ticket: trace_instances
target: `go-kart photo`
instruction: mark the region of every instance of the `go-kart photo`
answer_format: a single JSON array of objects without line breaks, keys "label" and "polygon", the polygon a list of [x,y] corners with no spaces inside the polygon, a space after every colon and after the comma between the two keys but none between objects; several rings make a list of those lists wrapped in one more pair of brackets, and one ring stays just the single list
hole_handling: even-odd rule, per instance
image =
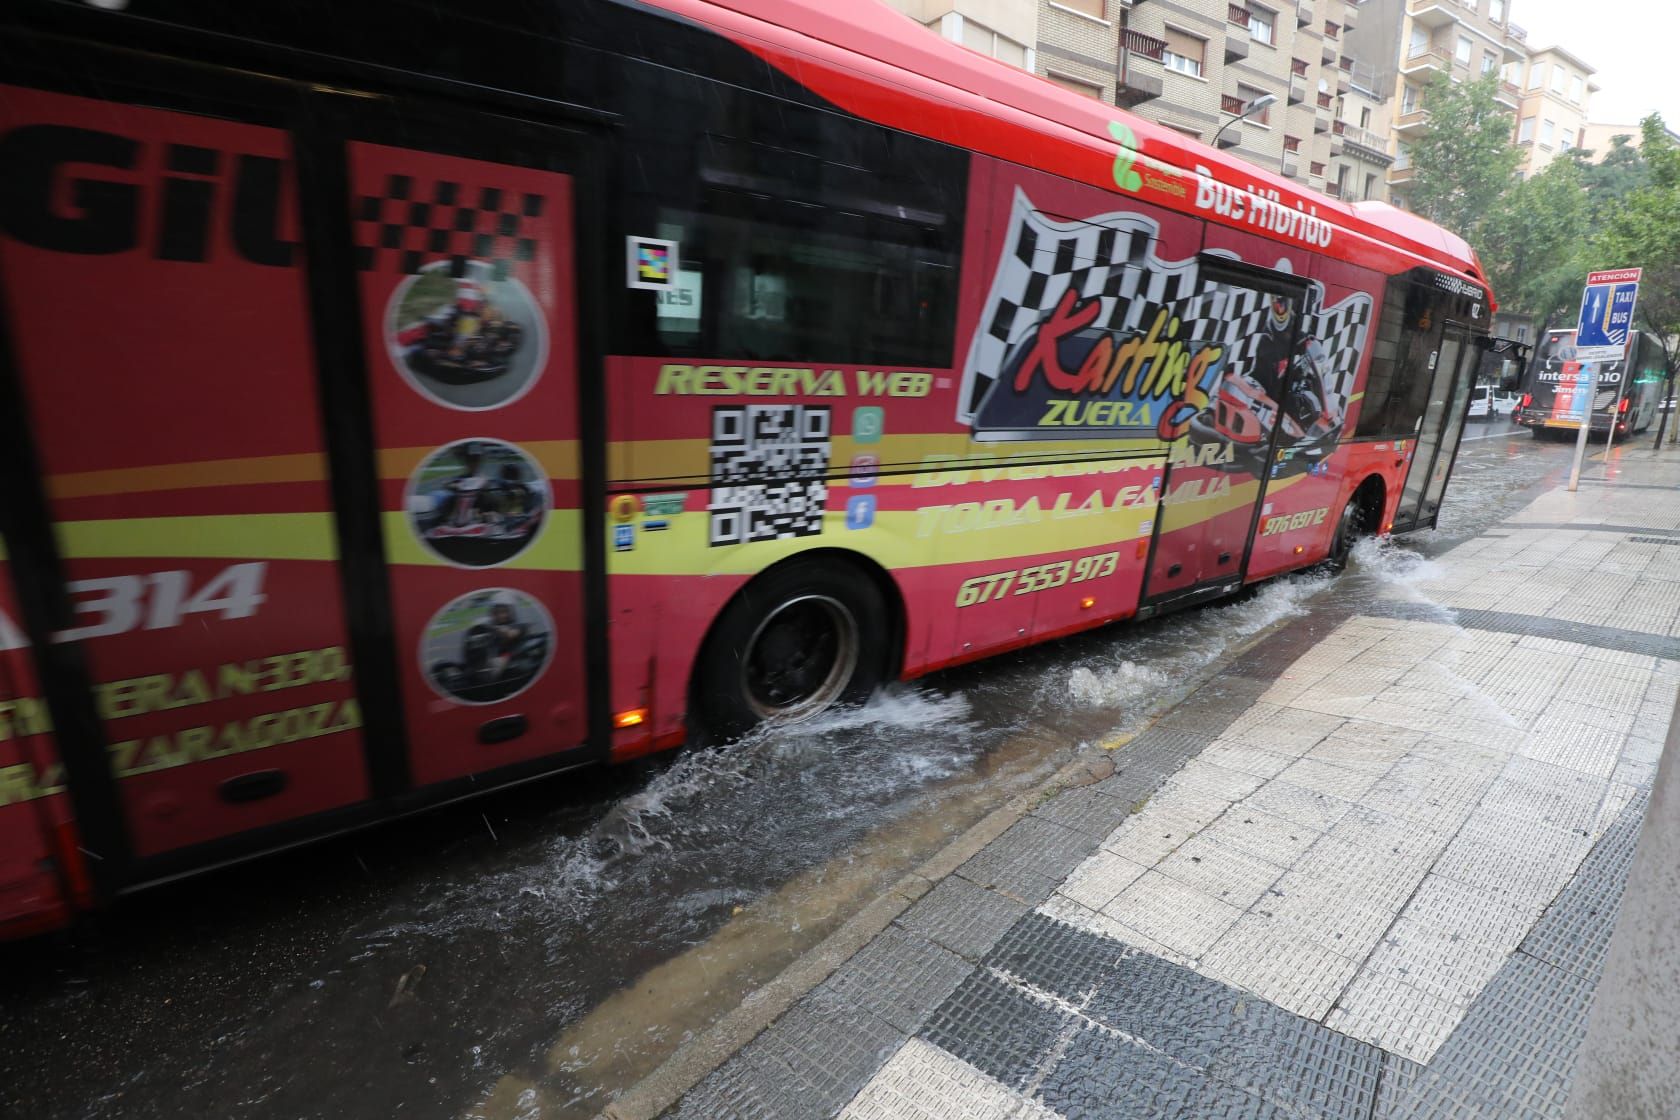
[{"label": "go-kart photo", "polygon": [[449,562],[470,567],[487,567],[502,563],[523,551],[541,530],[548,503],[548,487],[539,467],[518,448],[500,441],[474,439],[450,444],[429,455],[416,473],[407,494],[407,508],[413,530],[427,548]]},{"label": "go-kart photo", "polygon": [[550,633],[546,615],[530,598],[516,592],[497,590],[476,592],[456,600],[441,610],[428,628],[424,651],[428,680],[439,693],[465,704],[488,704],[507,699],[524,690],[545,668],[549,654]]}]

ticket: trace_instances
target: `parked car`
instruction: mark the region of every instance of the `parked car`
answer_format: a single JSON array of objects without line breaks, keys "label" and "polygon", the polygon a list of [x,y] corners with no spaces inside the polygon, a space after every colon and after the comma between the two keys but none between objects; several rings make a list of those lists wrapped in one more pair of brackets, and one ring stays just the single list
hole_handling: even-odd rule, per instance
[{"label": "parked car", "polygon": [[1497,417],[1510,417],[1517,406],[1518,398],[1516,393],[1501,390],[1492,385],[1477,387],[1470,403],[1468,417],[1473,420],[1487,420]]}]

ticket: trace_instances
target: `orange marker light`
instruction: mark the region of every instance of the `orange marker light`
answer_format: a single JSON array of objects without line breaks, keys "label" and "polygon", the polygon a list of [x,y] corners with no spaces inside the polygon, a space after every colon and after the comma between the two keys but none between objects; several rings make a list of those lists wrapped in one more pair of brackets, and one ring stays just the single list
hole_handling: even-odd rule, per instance
[{"label": "orange marker light", "polygon": [[1087,610],[1093,608],[1097,600],[1093,597],[1087,596],[1082,598],[1080,602],[1081,608]]},{"label": "orange marker light", "polygon": [[645,723],[648,717],[648,710],[644,708],[634,708],[617,713],[613,721],[615,729],[625,729],[639,726]]},{"label": "orange marker light", "polygon": [[1299,546],[1299,545],[1294,548],[1294,554],[1300,554],[1304,552],[1304,546]]}]

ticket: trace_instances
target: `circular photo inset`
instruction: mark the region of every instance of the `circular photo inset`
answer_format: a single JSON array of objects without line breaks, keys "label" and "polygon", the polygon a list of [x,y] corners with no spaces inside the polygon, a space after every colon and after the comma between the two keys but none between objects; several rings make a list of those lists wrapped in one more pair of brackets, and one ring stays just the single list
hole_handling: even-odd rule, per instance
[{"label": "circular photo inset", "polygon": [[541,313],[529,290],[518,279],[502,275],[490,262],[470,260],[460,265],[442,259],[427,265],[397,286],[387,311],[386,340],[394,364],[414,388],[435,402],[455,409],[480,410],[500,407],[518,398],[536,381],[546,357],[546,335]]},{"label": "circular photo inset", "polygon": [[516,590],[495,588],[478,590],[459,597],[442,607],[429,622],[421,642],[421,665],[428,682],[442,697],[465,704],[480,705],[503,701],[523,691],[545,670],[552,653],[553,623],[539,602]]},{"label": "circular photo inset", "polygon": [[447,444],[426,456],[410,480],[404,501],[412,530],[427,549],[451,564],[479,568],[501,565],[520,553],[539,535],[552,495],[541,467],[517,446],[493,439],[473,438]]}]

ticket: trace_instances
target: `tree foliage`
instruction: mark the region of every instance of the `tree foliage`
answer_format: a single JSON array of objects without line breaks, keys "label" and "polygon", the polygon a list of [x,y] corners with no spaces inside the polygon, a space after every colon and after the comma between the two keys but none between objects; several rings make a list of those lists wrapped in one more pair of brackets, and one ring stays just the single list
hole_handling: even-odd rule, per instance
[{"label": "tree foliage", "polygon": [[[1680,334],[1680,147],[1671,140],[1660,116],[1653,113],[1642,122],[1642,154],[1648,173],[1644,184],[1631,190],[1617,205],[1605,208],[1604,220],[1589,249],[1595,267],[1639,267],[1643,269],[1637,315],[1641,325],[1666,339]],[[1680,353],[1671,341],[1668,347],[1670,373],[1680,370]]]},{"label": "tree foliage", "polygon": [[1415,174],[1411,197],[1413,210],[1475,242],[1481,223],[1512,187],[1522,151],[1511,143],[1511,120],[1508,110],[1496,101],[1499,79],[1494,72],[1472,81],[1456,82],[1446,74],[1437,73],[1425,93],[1424,104],[1429,113],[1428,125],[1410,151]]},{"label": "tree foliage", "polygon": [[1515,183],[1503,198],[1486,213],[1472,235],[1499,302],[1542,320],[1563,312],[1579,297],[1588,240],[1594,229],[1584,166],[1571,159],[1558,159],[1532,178]]}]

